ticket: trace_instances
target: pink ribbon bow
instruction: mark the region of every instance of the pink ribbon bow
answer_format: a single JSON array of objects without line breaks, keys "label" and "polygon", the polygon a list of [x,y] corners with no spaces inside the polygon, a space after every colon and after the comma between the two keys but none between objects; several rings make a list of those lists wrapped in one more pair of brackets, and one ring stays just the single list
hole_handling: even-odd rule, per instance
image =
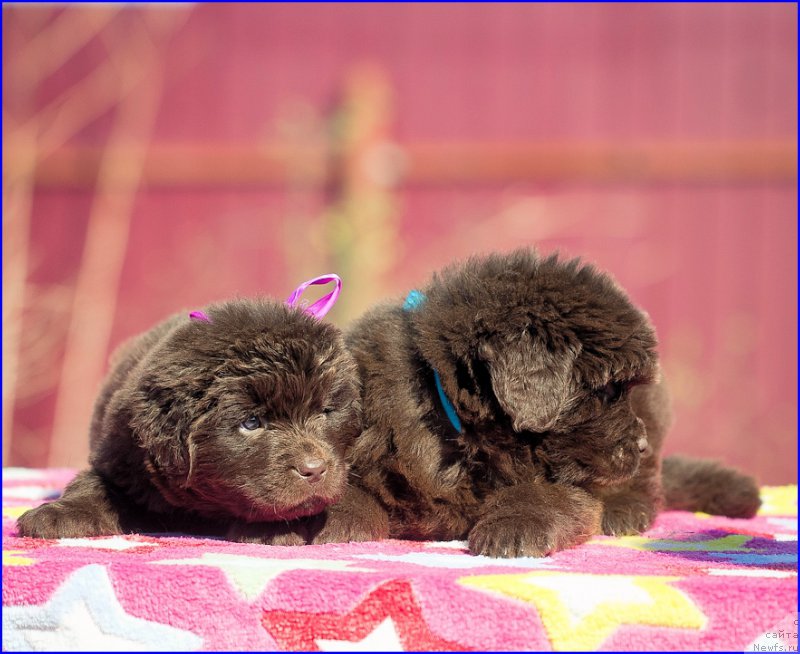
[{"label": "pink ribbon bow", "polygon": [[[323,275],[305,282],[298,286],[285,302],[288,307],[296,307],[305,289],[312,285],[325,284],[331,282],[335,282],[335,286],[332,291],[309,306],[302,303],[297,307],[304,312],[319,320],[323,318],[333,306],[336,302],[341,291],[342,281],[338,275],[331,273],[332,274]],[[189,314],[189,318],[197,321],[212,322],[208,315],[201,311],[194,311]]]},{"label": "pink ribbon bow", "polygon": [[305,289],[312,285],[326,284],[330,282],[335,282],[335,286],[333,290],[309,306],[302,304],[299,307],[303,312],[312,316],[319,320],[323,318],[333,306],[336,302],[341,291],[342,281],[338,275],[331,273],[314,278],[299,285],[286,301],[286,304],[291,307],[297,306],[299,300]]}]

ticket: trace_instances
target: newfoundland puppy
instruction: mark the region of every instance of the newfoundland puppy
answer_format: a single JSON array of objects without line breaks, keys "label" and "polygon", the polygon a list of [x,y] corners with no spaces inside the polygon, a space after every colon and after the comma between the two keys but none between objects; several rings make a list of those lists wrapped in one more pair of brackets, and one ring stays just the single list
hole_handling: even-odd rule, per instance
[{"label": "newfoundland puppy", "polygon": [[385,537],[420,539],[468,539],[471,552],[497,557],[541,556],[582,542],[597,534],[633,534],[647,529],[661,507],[711,511],[737,517],[752,517],[759,505],[759,491],[753,479],[713,463],[679,458],[667,459],[663,468],[660,453],[670,419],[666,388],[660,376],[654,331],[649,321],[610,277],[577,260],[561,261],[555,255],[544,259],[526,249],[476,258],[446,268],[422,291],[413,291],[401,302],[379,305],[356,322],[346,339],[357,361],[363,385],[364,429],[352,449],[350,489],[340,503],[328,508],[325,523],[313,542],[375,539]]},{"label": "newfoundland puppy", "polygon": [[206,312],[176,315],[123,345],[113,357],[111,371],[97,400],[90,430],[91,445],[90,466],[68,485],[60,499],[24,513],[17,525],[21,536],[48,538],[95,536],[144,531],[155,532],[174,531],[220,535],[236,540],[289,544],[306,542],[304,517],[316,514],[340,497],[347,482],[346,451],[361,428],[358,370],[337,329],[300,310],[269,299],[230,301],[209,306]]}]

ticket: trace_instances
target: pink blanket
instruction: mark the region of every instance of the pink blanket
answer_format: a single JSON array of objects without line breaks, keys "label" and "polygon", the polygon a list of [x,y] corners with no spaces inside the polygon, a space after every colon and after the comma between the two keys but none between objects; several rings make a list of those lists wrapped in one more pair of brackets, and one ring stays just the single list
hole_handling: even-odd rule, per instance
[{"label": "pink blanket", "polygon": [[51,541],[16,538],[15,520],[24,510],[58,494],[75,471],[6,468],[3,472],[3,650],[93,649],[208,650],[716,650],[797,651],[797,487],[763,488],[764,507],[757,518],[745,521],[681,512],[664,513],[644,536],[622,538],[599,537],[580,547],[542,559],[493,559],[469,555],[463,542],[383,542],[282,548],[186,537],[180,535],[116,537]]}]

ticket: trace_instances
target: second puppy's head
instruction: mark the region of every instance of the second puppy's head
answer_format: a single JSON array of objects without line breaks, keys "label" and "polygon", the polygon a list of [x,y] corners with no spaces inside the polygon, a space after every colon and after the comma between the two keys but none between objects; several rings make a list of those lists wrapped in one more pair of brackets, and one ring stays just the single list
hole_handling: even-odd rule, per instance
[{"label": "second puppy's head", "polygon": [[176,324],[148,354],[126,393],[130,425],[146,454],[146,463],[158,488],[170,503],[212,517],[233,517],[247,521],[287,520],[316,513],[341,496],[347,477],[345,453],[362,426],[357,368],[337,329],[278,302],[269,299],[232,301],[209,306],[208,321],[179,317]]},{"label": "second puppy's head", "polygon": [[[609,277],[576,260],[562,263],[556,257],[540,258],[528,249],[507,254],[477,257],[443,270],[425,290],[426,301],[412,318],[420,353],[440,375],[444,390],[452,400],[466,430],[478,435],[491,432],[498,439],[498,429],[485,429],[492,425],[506,425],[507,448],[530,448],[532,461],[543,465],[554,480],[580,484],[616,484],[629,478],[637,471],[641,456],[649,450],[644,424],[632,410],[629,391],[636,385],[653,381],[657,371],[654,333],[647,318]],[[521,467],[527,457],[515,457]]]}]

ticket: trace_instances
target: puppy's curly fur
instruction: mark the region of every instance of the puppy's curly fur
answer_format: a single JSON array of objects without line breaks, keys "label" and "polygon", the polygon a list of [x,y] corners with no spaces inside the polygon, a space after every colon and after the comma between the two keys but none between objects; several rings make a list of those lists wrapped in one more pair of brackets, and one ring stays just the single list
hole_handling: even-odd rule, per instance
[{"label": "puppy's curly fur", "polygon": [[[647,318],[610,277],[581,262],[539,257],[528,249],[507,254],[477,257],[443,270],[424,290],[424,302],[410,311],[397,302],[379,306],[358,321],[347,336],[363,381],[364,429],[351,452],[353,488],[341,503],[328,509],[326,526],[315,541],[371,539],[384,537],[454,539],[468,538],[471,551],[492,556],[540,556],[584,541],[596,533],[629,534],[646,530],[665,501],[661,478],[661,446],[670,422],[669,402],[657,362],[655,333]],[[682,479],[667,487],[686,509],[700,504],[716,484],[716,511],[739,516],[751,516],[758,506],[758,489],[751,479],[720,467],[704,478],[705,467],[689,460],[675,460],[667,469]],[[436,388],[435,372],[460,421],[460,434],[447,418]]]},{"label": "puppy's curly fur", "polygon": [[91,426],[90,468],[77,476],[60,499],[25,513],[17,522],[20,535],[48,538],[106,535],[139,531],[179,531],[226,535],[231,539],[277,543],[302,543],[308,538],[305,516],[314,516],[341,496],[347,480],[346,451],[361,428],[360,388],[355,361],[346,349],[339,330],[273,300],[234,300],[208,307],[209,322],[189,320],[185,313],[176,315],[123,345],[112,359],[111,370],[97,400]]}]

